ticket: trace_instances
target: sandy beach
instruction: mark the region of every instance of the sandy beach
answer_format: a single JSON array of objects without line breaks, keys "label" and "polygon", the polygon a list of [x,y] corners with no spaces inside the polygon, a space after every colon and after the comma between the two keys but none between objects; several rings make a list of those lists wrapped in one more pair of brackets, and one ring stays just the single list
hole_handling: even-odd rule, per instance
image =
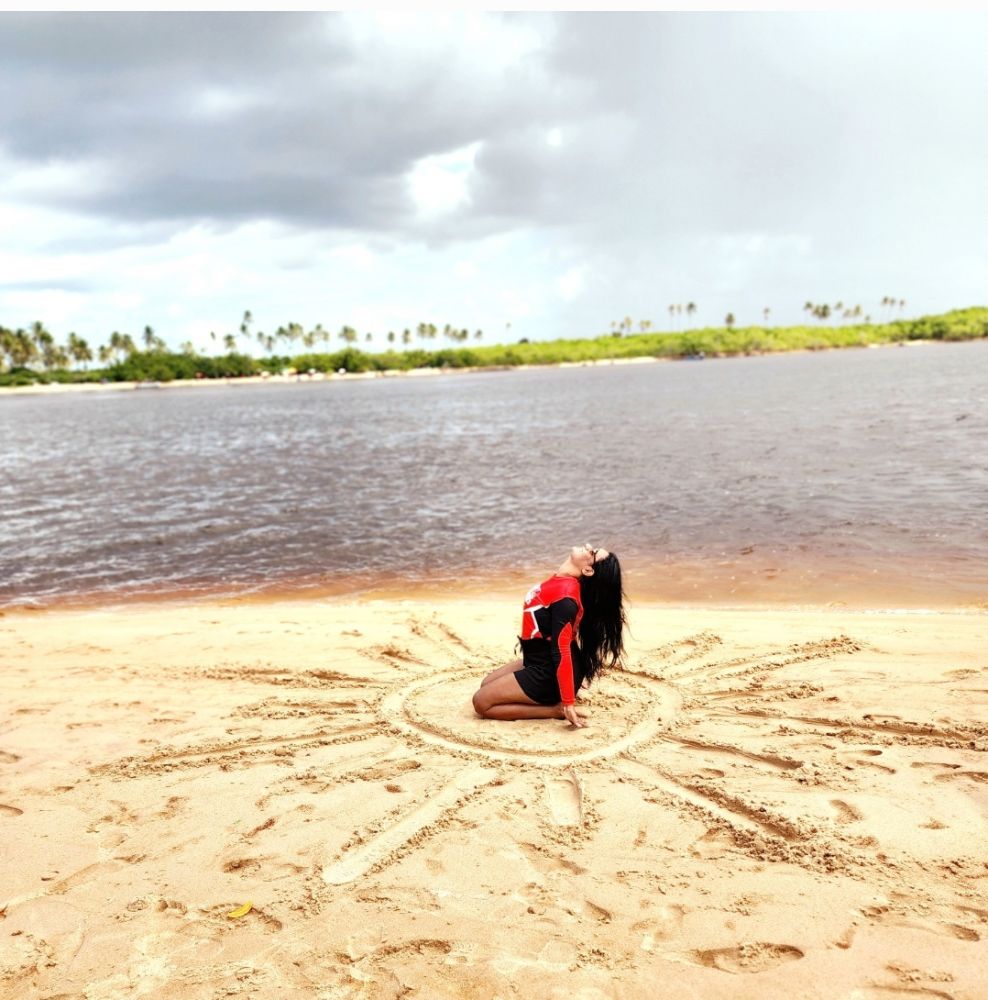
[{"label": "sandy beach", "polygon": [[988,995],[988,618],[984,613],[885,613],[736,610],[633,604],[628,662],[583,695],[589,727],[574,731],[560,722],[494,723],[474,718],[469,697],[485,671],[512,658],[518,601],[314,601],[152,603],[105,609],[8,612],[0,618],[2,709],[0,716],[0,996],[6,999],[447,997],[606,998],[982,998]]}]

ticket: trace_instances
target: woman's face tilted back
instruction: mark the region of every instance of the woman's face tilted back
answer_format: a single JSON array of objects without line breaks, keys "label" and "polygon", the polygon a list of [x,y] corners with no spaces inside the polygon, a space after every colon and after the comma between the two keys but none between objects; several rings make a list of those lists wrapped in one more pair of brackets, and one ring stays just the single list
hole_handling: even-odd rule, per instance
[{"label": "woman's face tilted back", "polygon": [[595,548],[588,543],[572,548],[568,560],[581,575],[593,575],[593,564],[607,558],[608,550],[601,548]]}]

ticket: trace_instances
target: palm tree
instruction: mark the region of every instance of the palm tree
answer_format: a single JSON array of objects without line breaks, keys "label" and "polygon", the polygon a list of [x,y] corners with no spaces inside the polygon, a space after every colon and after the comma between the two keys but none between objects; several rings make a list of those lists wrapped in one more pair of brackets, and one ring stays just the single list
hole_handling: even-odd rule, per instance
[{"label": "palm tree", "polygon": [[195,348],[193,344],[189,339],[181,344],[180,349],[182,353],[188,356],[195,356]]},{"label": "palm tree", "polygon": [[36,350],[36,357],[40,357],[43,367],[47,370],[66,367],[68,363],[68,357],[63,348],[56,343],[53,336],[40,321],[35,321],[31,326],[30,336],[34,343]]},{"label": "palm tree", "polygon": [[45,367],[57,370],[63,370],[69,366],[70,360],[66,350],[60,345],[54,343],[45,360]]},{"label": "palm tree", "polygon": [[249,343],[250,337],[250,327],[253,321],[251,310],[245,310],[240,327],[240,333]]},{"label": "palm tree", "polygon": [[67,345],[68,353],[74,362],[85,364],[93,360],[93,354],[86,340],[78,337],[74,332],[70,332]]},{"label": "palm tree", "polygon": [[412,334],[409,328],[404,328],[402,332],[401,339],[403,346],[407,347],[410,343]]},{"label": "palm tree", "polygon": [[14,336],[13,332],[0,326],[0,365],[4,368],[8,367],[6,360],[13,352],[13,348]]},{"label": "palm tree", "polygon": [[387,339],[389,344],[394,344],[396,337],[395,332],[392,330],[387,333]]},{"label": "palm tree", "polygon": [[223,338],[224,348],[230,353],[234,353],[236,346],[236,339],[235,335],[227,333]]},{"label": "palm tree", "polygon": [[767,327],[771,311],[770,307],[763,307],[763,314],[764,322]]},{"label": "palm tree", "polygon": [[692,319],[695,314],[697,310],[697,306],[694,302],[690,301],[686,307],[686,311],[688,319]]},{"label": "palm tree", "polygon": [[143,338],[146,349],[150,350],[154,347],[155,339],[155,333],[153,329],[150,325],[146,325],[143,332]]},{"label": "palm tree", "polygon": [[725,324],[728,329],[732,329],[735,322],[735,317],[733,313],[729,312],[725,318]]}]

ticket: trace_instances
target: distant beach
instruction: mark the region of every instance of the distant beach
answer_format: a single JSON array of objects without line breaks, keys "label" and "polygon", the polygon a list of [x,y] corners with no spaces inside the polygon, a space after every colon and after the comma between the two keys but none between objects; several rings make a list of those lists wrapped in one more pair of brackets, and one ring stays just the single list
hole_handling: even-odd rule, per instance
[{"label": "distant beach", "polygon": [[578,362],[559,362],[543,365],[516,365],[500,366],[397,369],[380,371],[348,372],[301,372],[293,374],[270,374],[211,379],[177,379],[166,381],[153,381],[55,382],[25,386],[0,386],[0,393],[21,394],[46,393],[54,394],[75,391],[121,390],[205,387],[218,385],[241,386],[273,385],[417,377],[438,377],[456,374],[470,374],[551,368],[561,369],[600,366],[646,364],[656,362],[668,362],[679,359],[656,357],[639,357],[589,360]]},{"label": "distant beach", "polygon": [[[441,376],[546,369],[561,369],[706,360],[706,354],[699,356],[650,356],[601,358],[576,361],[555,361],[542,363],[471,366],[424,367],[420,368],[333,372],[309,371],[286,374],[268,373],[221,378],[152,380],[136,380],[88,382],[63,382],[35,383],[31,385],[0,386],[0,394],[58,394],[71,391],[121,390],[201,387],[219,384],[234,386],[246,386]],[[916,339],[863,344],[855,347],[839,346],[816,348],[797,348],[782,350],[753,350],[740,355],[713,353],[709,358],[757,357],[781,354],[817,354],[822,351],[927,346],[945,343],[937,340]]]}]

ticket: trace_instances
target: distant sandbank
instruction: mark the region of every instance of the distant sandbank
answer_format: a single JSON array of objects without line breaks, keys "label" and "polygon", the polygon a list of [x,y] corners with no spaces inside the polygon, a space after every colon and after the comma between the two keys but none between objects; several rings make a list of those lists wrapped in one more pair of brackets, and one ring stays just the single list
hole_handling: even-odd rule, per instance
[{"label": "distant sandbank", "polygon": [[[358,372],[301,372],[289,375],[278,374],[196,379],[176,379],[168,381],[120,381],[38,384],[23,386],[0,386],[0,395],[48,394],[55,395],[70,392],[124,391],[218,386],[246,386],[423,377],[514,371],[632,365],[657,363],[694,362],[703,358],[642,356],[626,358],[600,359],[544,364],[416,368],[412,369]],[[755,351],[745,354],[728,354],[708,355],[709,359],[773,356],[787,354],[811,354],[842,350],[924,346],[943,342],[931,340],[913,340],[884,343],[873,343],[854,348],[830,347],[811,350],[799,349],[780,351]]]}]

